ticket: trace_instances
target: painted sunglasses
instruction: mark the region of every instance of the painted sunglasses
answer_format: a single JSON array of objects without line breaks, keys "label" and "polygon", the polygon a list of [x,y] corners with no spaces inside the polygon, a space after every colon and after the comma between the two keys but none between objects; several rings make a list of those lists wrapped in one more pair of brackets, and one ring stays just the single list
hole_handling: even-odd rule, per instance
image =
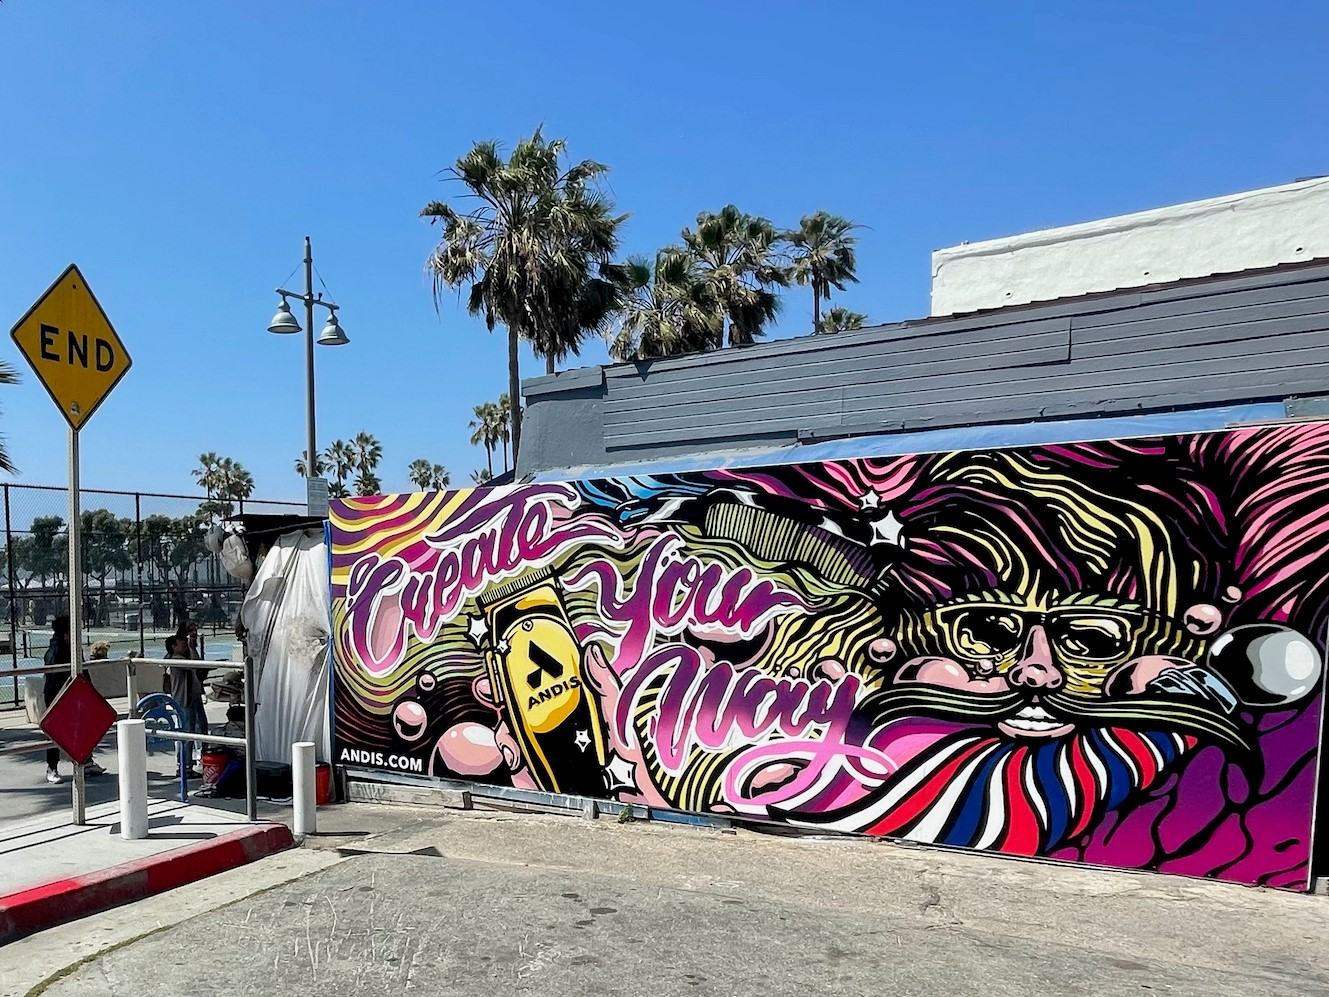
[{"label": "painted sunglasses", "polygon": [[1150,611],[1088,605],[1061,606],[1043,610],[993,603],[981,602],[940,607],[930,613],[933,627],[955,657],[973,662],[987,660],[998,666],[1012,665],[1023,653],[1030,632],[1036,625],[1043,628],[1052,651],[1060,661],[1096,665],[1118,662],[1130,656],[1144,635],[1156,630],[1161,638],[1169,628],[1167,620]]}]

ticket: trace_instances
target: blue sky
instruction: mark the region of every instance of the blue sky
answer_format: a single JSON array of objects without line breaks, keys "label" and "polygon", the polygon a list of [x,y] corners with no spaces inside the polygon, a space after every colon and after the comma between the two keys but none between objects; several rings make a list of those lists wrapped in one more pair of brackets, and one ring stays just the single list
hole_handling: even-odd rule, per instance
[{"label": "blue sky", "polygon": [[[129,3],[9,0],[0,8],[0,318],[7,329],[71,260],[79,264],[134,357],[134,368],[82,434],[85,486],[185,492],[198,452],[214,449],[246,464],[264,498],[300,497],[292,460],[304,447],[303,352],[297,338],[266,335],[278,285],[299,262],[307,233],[352,345],[318,351],[319,445],[365,428],[384,441],[384,486],[402,489],[413,457],[445,463],[459,481],[485,460],[466,440],[471,406],[505,390],[504,344],[449,298],[436,316],[422,266],[436,233],[415,217],[425,201],[454,192],[436,174],[482,137],[511,143],[543,121],[547,134],[568,138],[572,155],[609,163],[611,191],[626,212],[625,251],[647,253],[673,240],[698,212],[732,202],[784,225],[822,208],[861,222],[860,283],[840,301],[883,322],[927,314],[931,249],[1329,173],[1329,6],[1231,2],[1149,4],[726,2],[629,3],[245,2]],[[25,483],[63,484],[65,435],[60,417],[5,336],[0,355],[23,368],[24,384],[0,392],[0,425]],[[792,335],[810,325],[807,291],[791,291],[776,335]],[[604,362],[604,347],[590,343],[581,362]]]}]

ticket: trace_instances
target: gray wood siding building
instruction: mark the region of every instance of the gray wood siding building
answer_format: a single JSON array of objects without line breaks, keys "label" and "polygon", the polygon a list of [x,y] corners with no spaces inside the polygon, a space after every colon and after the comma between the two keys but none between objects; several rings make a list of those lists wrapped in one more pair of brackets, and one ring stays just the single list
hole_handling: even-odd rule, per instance
[{"label": "gray wood siding building", "polygon": [[517,475],[630,463],[673,456],[809,443],[848,436],[1165,411],[1241,402],[1289,400],[1289,415],[1320,413],[1315,402],[1298,401],[1329,392],[1329,260],[945,318],[924,319],[827,336],[811,336],[704,354],[576,370],[524,382],[527,411]]}]

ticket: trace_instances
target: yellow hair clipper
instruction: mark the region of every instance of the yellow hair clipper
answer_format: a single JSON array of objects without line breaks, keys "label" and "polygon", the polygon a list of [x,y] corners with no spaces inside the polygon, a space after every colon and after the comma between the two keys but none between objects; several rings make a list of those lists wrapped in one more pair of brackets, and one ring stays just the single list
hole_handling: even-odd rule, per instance
[{"label": "yellow hair clipper", "polygon": [[606,752],[603,726],[598,703],[583,679],[580,648],[551,569],[542,569],[521,579],[495,586],[476,601],[489,626],[490,645],[484,656],[494,694],[520,746],[521,752],[538,785],[545,790],[566,794],[603,797],[609,794],[604,771]]}]

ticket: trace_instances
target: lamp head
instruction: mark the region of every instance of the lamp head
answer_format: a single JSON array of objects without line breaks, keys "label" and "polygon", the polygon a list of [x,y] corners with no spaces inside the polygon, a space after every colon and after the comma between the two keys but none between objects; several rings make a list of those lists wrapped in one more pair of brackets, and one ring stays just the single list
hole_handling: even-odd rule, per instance
[{"label": "lamp head", "polygon": [[290,310],[287,300],[283,297],[277,311],[268,327],[269,332],[277,334],[292,334],[301,332],[301,326]]},{"label": "lamp head", "polygon": [[339,346],[347,344],[349,340],[344,331],[339,325],[336,312],[332,311],[329,315],[328,319],[317,340],[319,345],[328,346]]}]

